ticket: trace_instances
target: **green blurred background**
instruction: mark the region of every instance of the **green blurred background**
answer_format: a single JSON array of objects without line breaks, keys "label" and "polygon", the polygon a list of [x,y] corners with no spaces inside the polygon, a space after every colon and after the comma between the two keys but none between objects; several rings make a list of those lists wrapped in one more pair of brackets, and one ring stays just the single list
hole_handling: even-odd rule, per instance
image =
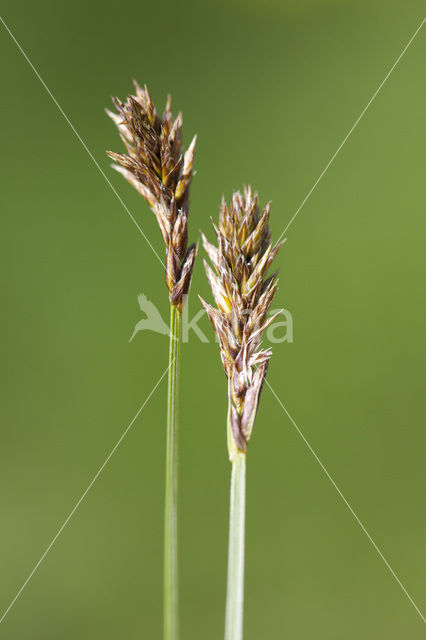
[{"label": "green blurred background", "polygon": [[[168,305],[161,266],[7,32],[2,28],[0,47],[3,79],[1,229],[2,328],[0,609],[6,608],[166,367],[167,337],[141,332],[130,345],[128,339],[141,314],[136,295],[143,291],[167,319]],[[122,148],[114,127],[103,111],[113,93],[123,98],[131,89],[131,77],[147,83],[160,108],[171,91],[176,111],[183,110],[186,140],[198,132],[197,175],[192,188],[191,226],[193,239],[216,216],[220,197],[248,182],[258,189],[262,203],[273,199],[271,227],[277,239],[424,16],[423,1],[243,0],[204,2],[28,2],[4,5],[4,19],[158,252],[164,251],[155,219],[139,196],[109,166],[104,150]],[[294,343],[276,345],[268,379],[421,610],[425,602],[424,453],[425,302],[424,298],[426,31],[424,27],[287,233],[288,241],[278,258],[282,282],[276,302],[293,313]],[[425,637],[425,625],[270,392],[265,387],[248,461],[248,508],[245,639],[419,639]],[[129,640],[161,638],[163,489],[166,385],[163,381],[0,627],[0,637],[11,640]],[[215,640],[223,634],[229,475],[225,437],[226,386],[215,342],[202,345],[194,335],[183,349],[180,454],[180,534],[181,632],[183,640]],[[196,293],[210,297],[199,259],[193,281],[190,316],[201,308]],[[199,325],[212,338],[206,318]]]}]

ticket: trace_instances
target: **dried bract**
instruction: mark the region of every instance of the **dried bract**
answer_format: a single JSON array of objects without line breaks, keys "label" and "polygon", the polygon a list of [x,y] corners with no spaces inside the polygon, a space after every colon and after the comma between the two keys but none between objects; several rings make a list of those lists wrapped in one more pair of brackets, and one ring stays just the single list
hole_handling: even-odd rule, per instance
[{"label": "dried bract", "polygon": [[171,303],[181,309],[185,296],[189,289],[196,252],[195,243],[188,248],[188,222],[190,185],[194,174],[193,165],[196,135],[184,155],[182,151],[182,113],[173,120],[170,95],[163,116],[159,116],[146,86],[142,88],[134,81],[136,95],[130,95],[124,104],[118,98],[112,99],[117,113],[106,110],[116,125],[127,152],[123,154],[106,152],[117,164],[113,166],[131,183],[147,202],[156,216],[166,247],[166,282]]},{"label": "dried bract", "polygon": [[267,314],[277,289],[276,273],[267,278],[268,269],[284,241],[274,247],[270,241],[269,220],[269,203],[260,214],[258,204],[258,196],[249,188],[244,189],[243,195],[239,192],[234,193],[229,207],[223,198],[221,205],[218,228],[213,224],[219,246],[213,246],[203,234],[203,243],[213,268],[205,261],[206,274],[217,305],[217,309],[201,299],[219,340],[221,357],[228,380],[229,401],[228,420],[228,443],[231,460],[239,452],[246,452],[249,439],[251,435],[261,392],[272,351],[260,347],[263,332],[276,316],[267,319]]}]

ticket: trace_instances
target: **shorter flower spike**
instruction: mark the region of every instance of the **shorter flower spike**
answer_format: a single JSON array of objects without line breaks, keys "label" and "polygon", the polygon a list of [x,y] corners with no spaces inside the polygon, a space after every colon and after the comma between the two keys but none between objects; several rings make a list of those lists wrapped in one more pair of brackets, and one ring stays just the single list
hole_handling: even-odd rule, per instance
[{"label": "shorter flower spike", "polygon": [[267,277],[268,269],[284,241],[274,247],[270,241],[269,220],[269,203],[260,214],[258,204],[258,196],[249,187],[244,189],[244,194],[234,192],[230,207],[223,198],[219,216],[219,227],[213,225],[217,237],[218,247],[213,246],[202,234],[203,244],[213,268],[205,262],[206,273],[217,307],[216,309],[200,298],[219,340],[221,358],[228,381],[228,446],[231,461],[239,453],[245,453],[252,432],[260,396],[272,351],[260,348],[263,332],[276,316],[268,319],[267,314],[277,289],[276,273]]},{"label": "shorter flower spike", "polygon": [[186,152],[182,155],[182,117],[181,113],[173,120],[170,95],[163,116],[159,116],[146,86],[142,88],[134,81],[136,95],[129,95],[125,103],[116,98],[112,100],[117,112],[106,111],[116,125],[127,153],[123,154],[108,151],[107,153],[117,164],[113,165],[144,198],[156,216],[166,247],[165,275],[171,304],[181,309],[190,285],[196,253],[196,245],[187,246],[188,240],[189,189],[194,174],[193,165],[196,140],[195,135]]}]

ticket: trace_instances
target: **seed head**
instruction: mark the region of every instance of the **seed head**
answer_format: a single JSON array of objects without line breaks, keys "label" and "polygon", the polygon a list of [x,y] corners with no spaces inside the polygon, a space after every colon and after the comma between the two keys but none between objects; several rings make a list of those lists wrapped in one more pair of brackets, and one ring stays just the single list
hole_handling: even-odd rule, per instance
[{"label": "seed head", "polygon": [[245,453],[252,431],[260,395],[267,370],[271,351],[260,347],[263,332],[278,314],[268,319],[267,314],[277,289],[276,273],[267,277],[268,269],[284,241],[272,246],[268,224],[270,203],[259,213],[258,197],[249,187],[244,189],[243,195],[239,192],[234,193],[230,206],[222,199],[219,217],[219,227],[213,224],[219,247],[213,245],[202,235],[204,247],[214,268],[204,261],[206,273],[217,307],[217,309],[201,299],[219,340],[221,358],[228,380],[229,405],[228,410],[228,444],[231,460],[239,452]]},{"label": "seed head", "polygon": [[116,125],[127,152],[123,154],[106,151],[117,164],[113,166],[131,183],[147,202],[156,216],[166,247],[166,257],[165,270],[170,302],[181,310],[185,294],[189,291],[196,251],[195,243],[188,248],[189,189],[194,174],[193,165],[196,135],[183,155],[182,150],[182,113],[173,120],[170,95],[162,117],[159,116],[146,86],[142,88],[134,81],[136,95],[128,96],[124,104],[118,98],[112,99],[117,112],[106,111]]}]

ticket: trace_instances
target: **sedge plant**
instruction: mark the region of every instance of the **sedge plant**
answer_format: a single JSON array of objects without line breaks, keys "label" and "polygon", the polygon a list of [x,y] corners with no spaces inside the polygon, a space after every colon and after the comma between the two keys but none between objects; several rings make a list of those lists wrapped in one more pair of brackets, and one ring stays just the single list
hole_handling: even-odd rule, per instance
[{"label": "sedge plant", "polygon": [[270,239],[269,222],[269,203],[260,214],[257,195],[250,187],[244,189],[243,195],[239,192],[234,193],[229,207],[223,198],[220,210],[218,226],[214,225],[218,246],[213,246],[203,234],[203,244],[213,268],[205,261],[206,275],[216,303],[216,308],[201,299],[219,341],[221,358],[228,382],[227,442],[231,464],[230,512],[225,630],[225,640],[242,640],[243,633],[246,464],[247,446],[252,433],[261,392],[271,355],[270,349],[261,349],[262,333],[278,314],[268,318],[268,312],[277,289],[278,280],[275,273],[268,277],[267,272],[283,241],[273,247]]},{"label": "sedge plant", "polygon": [[188,245],[189,190],[193,175],[193,162],[196,139],[195,135],[185,154],[182,149],[182,114],[173,119],[170,95],[163,114],[159,116],[146,86],[142,88],[135,82],[135,95],[129,95],[124,103],[117,98],[112,100],[117,112],[106,111],[116,125],[126,150],[125,154],[106,152],[115,162],[114,166],[142,196],[155,214],[166,247],[165,264],[165,276],[170,305],[170,337],[168,383],[166,475],[164,553],[164,640],[178,640],[178,580],[177,535],[177,452],[179,377],[182,309],[189,290],[196,253],[196,244]]}]

